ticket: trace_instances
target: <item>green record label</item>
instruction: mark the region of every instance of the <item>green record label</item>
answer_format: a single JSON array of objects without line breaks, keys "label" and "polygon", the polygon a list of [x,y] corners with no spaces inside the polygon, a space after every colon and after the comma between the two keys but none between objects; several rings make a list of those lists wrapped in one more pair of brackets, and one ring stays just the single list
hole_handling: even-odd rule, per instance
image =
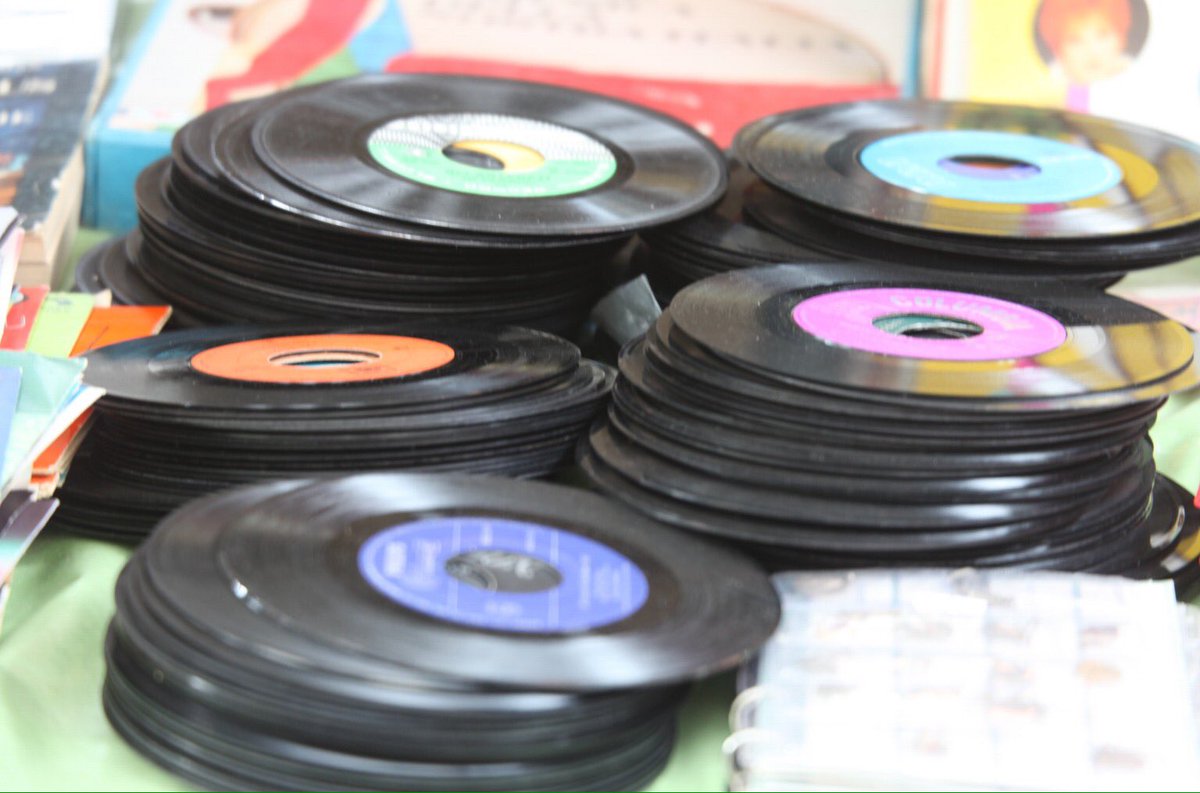
[{"label": "green record label", "polygon": [[604,144],[584,134],[553,123],[512,116],[476,112],[417,116],[393,120],[371,132],[366,145],[373,158],[388,170],[413,181],[451,191],[475,195],[514,198],[531,198],[566,195],[586,191],[605,183],[616,173],[617,159]]}]

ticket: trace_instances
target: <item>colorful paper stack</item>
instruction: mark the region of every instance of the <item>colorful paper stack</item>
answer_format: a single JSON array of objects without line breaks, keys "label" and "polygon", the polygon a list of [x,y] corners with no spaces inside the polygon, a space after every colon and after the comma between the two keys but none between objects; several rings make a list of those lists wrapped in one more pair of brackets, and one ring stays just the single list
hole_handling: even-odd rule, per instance
[{"label": "colorful paper stack", "polygon": [[50,292],[46,286],[13,286],[23,236],[16,211],[0,206],[0,294],[11,294],[4,330],[0,338],[0,620],[8,591],[9,578],[18,560],[56,509],[58,502],[51,497],[65,475],[66,469],[86,430],[92,406],[104,391],[82,383],[86,361],[78,356],[101,346],[158,333],[170,315],[170,307],[109,306],[103,297]]}]

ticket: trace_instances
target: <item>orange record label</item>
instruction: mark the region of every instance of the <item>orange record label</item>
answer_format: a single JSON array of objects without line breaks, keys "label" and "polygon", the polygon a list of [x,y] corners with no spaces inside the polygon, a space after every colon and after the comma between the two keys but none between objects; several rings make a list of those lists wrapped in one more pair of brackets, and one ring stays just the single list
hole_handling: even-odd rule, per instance
[{"label": "orange record label", "polygon": [[223,345],[200,352],[191,358],[192,369],[220,378],[262,383],[299,384],[348,383],[403,377],[426,372],[443,366],[455,358],[455,350],[446,344],[426,339],[402,336],[362,334],[319,334],[258,339]]}]

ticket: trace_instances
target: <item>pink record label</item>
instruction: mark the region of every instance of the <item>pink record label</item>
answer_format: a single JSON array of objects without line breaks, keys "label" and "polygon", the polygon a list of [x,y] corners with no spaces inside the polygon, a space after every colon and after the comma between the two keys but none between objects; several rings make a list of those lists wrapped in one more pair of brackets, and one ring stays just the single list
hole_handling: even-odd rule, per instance
[{"label": "pink record label", "polygon": [[[996,298],[960,292],[910,288],[870,288],[833,292],[806,299],[795,306],[791,316],[799,327],[816,337],[839,346],[891,356],[952,361],[985,361],[1028,357],[1041,354],[1060,346],[1067,338],[1066,328],[1053,317],[1029,307]],[[934,332],[943,327],[962,338],[938,338],[910,334]]]}]

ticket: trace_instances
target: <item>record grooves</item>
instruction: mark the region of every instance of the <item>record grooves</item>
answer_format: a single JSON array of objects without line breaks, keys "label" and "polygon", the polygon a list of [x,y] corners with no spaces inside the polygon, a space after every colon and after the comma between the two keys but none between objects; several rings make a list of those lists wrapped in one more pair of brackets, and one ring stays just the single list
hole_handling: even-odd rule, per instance
[{"label": "record grooves", "polygon": [[[293,90],[212,110],[178,130],[170,157],[145,168],[136,184],[139,228],[120,244],[109,245],[83,272],[77,284],[87,291],[110,288],[119,302],[172,303],[176,327],[298,319],[365,321],[431,318],[523,325],[565,334],[574,333],[611,276],[613,257],[634,231],[697,212],[716,200],[725,186],[725,169],[718,151],[691,129],[657,113],[604,97],[538,84],[455,76],[394,74],[357,77]],[[461,145],[496,154],[499,170],[466,165],[446,154]]]},{"label": "record grooves", "polygon": [[864,101],[807,108],[762,118],[739,131],[730,160],[730,187],[719,205],[677,222],[643,232],[642,262],[663,303],[689,283],[716,273],[775,263],[828,260],[880,261],[953,273],[1026,279],[1064,279],[1106,288],[1129,271],[1174,262],[1200,253],[1200,195],[1193,178],[1200,169],[1200,148],[1189,141],[1132,124],[1046,108],[913,99]]},{"label": "record grooves", "polygon": [[[1032,298],[1010,280],[977,278],[956,283],[921,270],[848,263],[761,268],[712,277],[682,290],[647,336],[624,349],[613,401],[580,450],[580,463],[599,488],[661,521],[743,546],[774,568],[897,565],[980,566],[1009,565],[1175,578],[1182,591],[1191,587],[1195,513],[1174,483],[1156,474],[1147,433],[1166,395],[1200,383],[1191,333],[1147,309],[1064,282],[1044,282]],[[960,336],[957,329],[968,322],[977,332]]]},{"label": "record grooves", "polygon": [[614,378],[611,369],[580,357],[577,348],[562,339],[532,330],[462,325],[451,331],[439,322],[380,325],[307,324],[177,331],[108,347],[89,353],[85,381],[108,390],[96,407],[95,424],[75,460],[64,487],[56,525],[78,533],[138,542],[162,516],[191,498],[228,486],[284,476],[371,470],[462,471],[528,477],[547,475],[569,463],[574,445],[596,413]]},{"label": "record grooves", "polygon": [[[474,477],[378,474],[321,480],[290,480],[240,488],[196,501],[170,516],[121,574],[106,650],[105,712],[129,744],[157,763],[199,784],[240,789],[596,790],[641,788],[661,770],[672,748],[676,712],[686,682],[736,664],[766,640],[779,618],[779,605],[766,577],[749,562],[666,529],[597,496],[546,484]],[[434,555],[395,562],[415,542]]]}]

